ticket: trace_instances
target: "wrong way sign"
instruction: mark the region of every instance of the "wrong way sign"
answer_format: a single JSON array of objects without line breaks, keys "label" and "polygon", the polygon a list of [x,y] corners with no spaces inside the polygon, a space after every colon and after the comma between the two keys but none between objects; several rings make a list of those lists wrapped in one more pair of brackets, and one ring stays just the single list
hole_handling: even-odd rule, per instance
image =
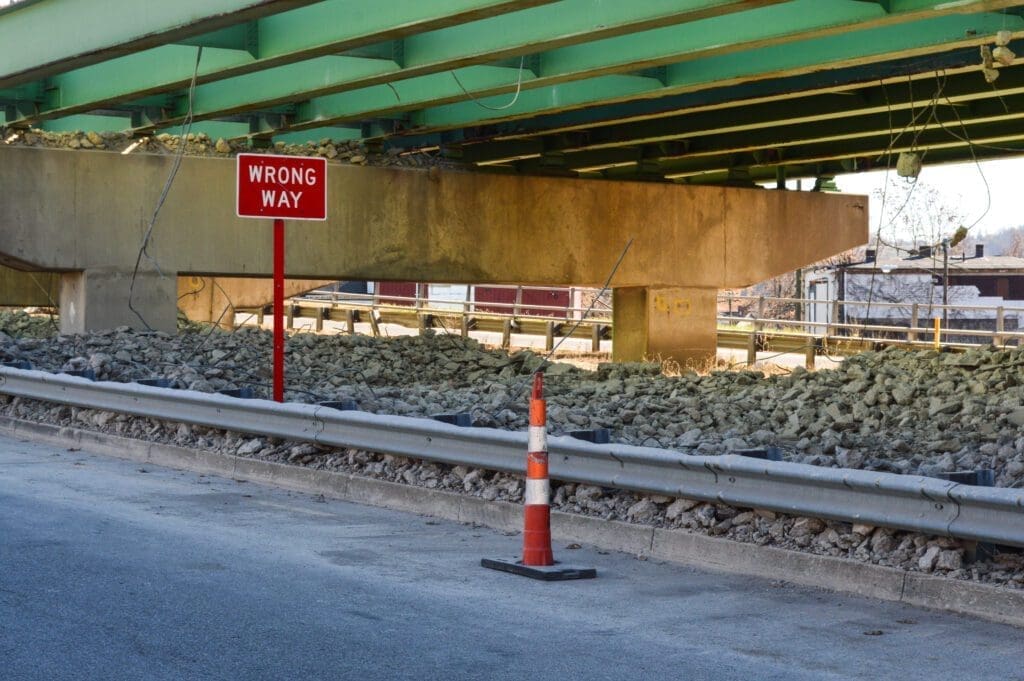
[{"label": "wrong way sign", "polygon": [[326,179],[327,163],[325,158],[253,154],[238,154],[237,159],[236,212],[238,217],[326,221]]}]

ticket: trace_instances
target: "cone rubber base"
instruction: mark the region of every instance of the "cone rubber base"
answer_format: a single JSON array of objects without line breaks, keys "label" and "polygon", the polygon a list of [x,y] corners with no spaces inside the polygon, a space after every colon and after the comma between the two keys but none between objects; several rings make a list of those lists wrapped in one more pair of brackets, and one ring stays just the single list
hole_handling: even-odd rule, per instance
[{"label": "cone rubber base", "polygon": [[485,558],[480,561],[482,567],[510,573],[543,581],[561,581],[596,578],[596,569],[564,565],[557,563],[551,566],[527,566],[516,560],[506,560]]}]

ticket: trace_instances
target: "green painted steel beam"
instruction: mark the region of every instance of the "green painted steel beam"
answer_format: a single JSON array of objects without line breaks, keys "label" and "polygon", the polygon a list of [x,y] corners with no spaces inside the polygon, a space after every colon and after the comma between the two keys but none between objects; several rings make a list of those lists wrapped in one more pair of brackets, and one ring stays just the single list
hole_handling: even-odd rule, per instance
[{"label": "green painted steel beam", "polygon": [[330,140],[334,142],[345,141],[359,141],[362,136],[360,128],[340,127],[324,127],[295,132],[287,132],[275,135],[272,139],[273,142],[283,142],[287,144],[294,144],[317,143],[323,140]]},{"label": "green painted steel beam", "polygon": [[562,131],[543,136],[534,136],[467,145],[459,151],[462,161],[490,164],[559,152],[566,153],[682,141],[730,132],[735,133],[829,120],[843,126],[846,120],[868,115],[905,110],[931,100],[940,85],[943,100],[959,103],[1024,93],[1024,65],[1002,69],[995,88],[979,87],[979,75],[976,68],[937,80],[934,74],[909,80],[902,78],[885,84],[860,83],[839,91],[792,93],[781,99],[739,101],[678,113],[674,116],[596,128],[581,132]]},{"label": "green painted steel beam", "polygon": [[[577,60],[560,61],[566,69],[579,67],[579,72],[555,71],[547,53],[540,56],[540,73],[526,84],[514,107],[490,111],[463,97],[461,102],[449,103],[450,96],[437,97],[434,104],[411,116],[417,132],[445,130],[488,122],[505,121],[642,97],[658,97],[736,83],[885,60],[908,54],[918,55],[981,42],[981,35],[991,35],[1005,25],[1012,30],[1024,31],[1024,23],[1018,18],[994,14],[938,16],[923,20],[800,40],[803,35],[836,30],[838,15],[811,11],[805,0],[794,0],[793,5],[803,8],[801,24],[806,30],[795,34],[776,22],[751,22],[747,15],[786,11],[786,16],[796,21],[798,15],[791,15],[789,6],[764,9],[602,41],[573,49],[589,48],[587,65]],[[655,53],[649,45],[659,45],[666,60],[693,57],[693,40],[702,40],[710,50],[719,51],[724,34],[748,40],[730,44],[728,53],[673,63],[666,67],[663,81],[650,77],[651,88],[645,94],[630,88],[619,94],[590,88],[595,74],[650,65]],[[316,111],[317,123],[351,120],[359,115],[373,117],[380,111],[352,110],[344,102],[359,101],[360,89],[339,100],[331,96],[313,99],[305,110]],[[515,91],[515,81],[505,80],[471,91],[488,106],[499,106],[511,100],[504,94]],[[729,21],[736,23],[725,33],[692,36],[687,50],[679,51],[681,32],[712,22],[729,28]],[[734,50],[749,44],[760,45],[770,40],[767,36],[775,36],[776,44],[738,52]],[[542,83],[571,78],[578,79],[541,88]],[[640,38],[655,33],[661,40],[646,42]],[[399,94],[410,81],[394,84]],[[301,117],[291,123],[299,127],[308,123]],[[627,41],[622,51],[611,49],[621,41]],[[843,14],[847,21],[856,21],[851,14]],[[497,91],[503,94],[490,99]]]},{"label": "green painted steel beam", "polygon": [[[927,177],[927,167],[957,163],[972,163],[976,161],[995,160],[1024,155],[1024,140],[1007,140],[994,147],[974,147],[963,145],[930,150],[926,158],[925,177]],[[783,166],[788,179],[810,179],[862,172],[884,170],[886,166],[864,165],[859,160],[847,158],[802,164],[787,163]],[[673,181],[684,184],[715,185],[729,184],[730,170],[714,170],[677,178]],[[779,166],[763,165],[743,168],[746,177],[751,183],[775,182]],[[615,176],[615,179],[652,179],[637,171],[631,175],[627,170]],[[967,179],[968,183],[977,182],[978,188],[982,187],[981,175],[977,180]],[[895,177],[895,161],[890,169]]]},{"label": "green painted steel beam", "polygon": [[0,15],[0,88],[5,88],[99,62],[117,56],[197,35],[245,21],[311,4],[317,0],[175,0],[171,2],[148,2],[141,6],[137,0],[42,0],[13,6]]},{"label": "green painted steel beam", "polygon": [[[449,70],[474,65],[483,65],[540,51],[626,33],[778,4],[786,0],[636,0],[626,3],[585,0],[563,0],[554,4],[410,36],[402,41],[400,59],[380,59],[378,69],[366,70],[355,57],[350,70],[339,68],[325,74],[314,84],[307,84],[301,95],[296,91],[294,74],[306,74],[313,67],[307,62],[267,70],[260,74],[261,89],[254,90],[246,83],[254,78],[233,78],[200,87],[196,93],[196,115],[200,117],[257,109],[286,101],[360,89],[371,98],[374,92],[365,90],[386,82],[417,90],[433,87],[440,79],[429,77]],[[501,77],[494,82],[499,90],[511,80]],[[260,54],[263,58],[264,31],[261,27]],[[216,100],[215,108],[206,106],[206,98]],[[466,96],[460,91],[453,97],[453,101]],[[211,94],[217,90],[224,90],[232,94]]]},{"label": "green painted steel beam", "polygon": [[[245,134],[249,127],[249,123],[230,121],[204,121],[195,123],[188,128],[188,134],[204,134],[214,141],[221,138],[232,139]],[[164,133],[179,136],[185,133],[185,126],[174,126],[154,131],[159,134]]]},{"label": "green painted steel beam", "polygon": [[[925,165],[933,151],[961,149],[967,154],[972,150],[997,150],[1024,141],[1019,119],[967,126],[966,130],[952,126],[932,128],[914,136],[905,136],[891,146],[888,130],[876,136],[836,142],[815,142],[797,145],[771,153],[748,152],[707,156],[670,161],[644,161],[640,165],[644,171],[656,173],[669,179],[678,179],[710,172],[720,172],[737,167],[772,167],[821,163],[836,160],[851,159],[853,169],[885,168],[887,164],[894,166],[896,155],[903,151],[923,151]],[[628,173],[620,168],[607,171],[606,176],[616,178]]]},{"label": "green painted steel beam", "polygon": [[[196,94],[196,114],[199,119],[264,108],[329,92],[353,90],[374,99],[373,84],[397,78],[414,89],[431,86],[437,78],[418,85],[410,76],[559,45],[570,45],[546,51],[540,56],[541,69],[526,87],[530,88],[608,73],[616,73],[791,39],[801,36],[828,34],[850,26],[908,21],[925,13],[948,12],[1006,5],[1006,1],[968,2],[954,8],[928,0],[911,0],[890,15],[873,6],[846,2],[823,3],[819,0],[794,0],[782,5],[752,9],[766,2],[638,0],[630,3],[600,3],[607,16],[595,11],[591,0],[565,0],[559,3],[412,36],[404,40],[401,61],[378,60],[379,68],[367,69],[365,59],[353,58],[347,70],[339,62],[316,83],[309,83],[319,64],[294,64],[200,86]],[[308,22],[313,11],[325,12],[332,3],[273,16],[259,22],[259,58],[251,61],[240,55],[237,63],[204,70],[200,80],[221,78],[224,74],[265,67],[283,58],[273,52],[296,47],[292,43],[282,47],[277,35],[306,35],[298,30],[299,20]],[[141,87],[129,78],[118,98],[105,91],[98,98],[61,96],[62,109],[48,113],[43,106],[35,116],[63,115],[112,103]],[[317,118],[292,123],[306,125],[353,120],[355,112],[342,106],[335,116],[329,107],[352,98],[312,102],[308,108]],[[573,43],[631,30],[741,9],[749,10],[578,45]],[[500,78],[474,92],[478,98],[509,90],[509,79]],[[454,95],[425,102],[409,97],[418,106],[434,106],[467,98],[459,90]],[[170,87],[177,83],[172,76],[144,92]],[[178,83],[189,73],[178,66]],[[404,104],[395,110],[407,111],[413,108]],[[385,111],[376,110],[372,116],[385,115]]]},{"label": "green painted steel beam", "polygon": [[91,132],[124,132],[131,128],[130,116],[114,116],[81,114],[54,121],[46,121],[40,127],[43,131],[52,132],[74,132],[78,131]]},{"label": "green painted steel beam", "polygon": [[[139,54],[111,60],[106,62],[56,75],[48,79],[48,92],[52,93],[51,100],[41,107],[40,112],[48,114],[39,118],[63,117],[82,110],[81,101],[90,102],[87,110],[104,107],[104,103],[118,101],[127,86],[138,98],[165,92],[167,84],[176,87],[182,73],[192,74],[196,67],[198,47],[183,45],[165,45]],[[248,52],[224,48],[204,47],[199,64],[199,77],[221,69],[252,62],[253,58]]]},{"label": "green painted steel beam", "polygon": [[579,172],[591,172],[596,168],[615,166],[627,162],[666,164],[709,156],[717,158],[747,153],[765,152],[785,159],[791,147],[830,143],[840,149],[847,140],[870,138],[891,140],[897,145],[941,127],[963,136],[970,136],[972,127],[1015,121],[1018,125],[1024,117],[1024,95],[991,97],[985,100],[951,106],[942,98],[935,107],[930,101],[922,101],[917,109],[878,113],[847,120],[825,120],[807,123],[763,127],[755,130],[695,136],[682,142],[583,151],[570,153],[546,152],[539,157],[514,164],[520,172],[533,173],[552,167],[565,168]]},{"label": "green painted steel beam", "polygon": [[[379,11],[380,3],[375,0],[328,0],[312,5],[189,39],[182,42],[205,46],[197,81],[201,84],[264,71],[276,66],[292,63],[296,67],[281,71],[276,79],[272,76],[261,79],[261,83],[284,84],[284,94],[276,100],[286,99],[291,90],[287,86],[297,72],[307,80],[315,74],[316,63],[295,64],[302,61],[424,31],[547,4],[548,0],[390,0],[387,13]],[[175,93],[188,85],[194,70],[195,48],[182,45],[165,45],[97,65],[59,74],[46,84],[46,89],[60,93],[53,99],[60,104],[48,107],[39,96],[33,115],[25,117],[25,124],[137,100],[157,92]],[[72,92],[61,92],[63,81],[93,85],[94,89],[78,87]],[[243,91],[251,80],[241,79],[236,82],[226,81],[225,87]],[[357,60],[350,77],[364,79],[373,75],[360,68]],[[245,101],[252,100],[256,92],[250,91]],[[331,73],[336,80],[348,80]],[[178,55],[192,55],[183,59]]]}]

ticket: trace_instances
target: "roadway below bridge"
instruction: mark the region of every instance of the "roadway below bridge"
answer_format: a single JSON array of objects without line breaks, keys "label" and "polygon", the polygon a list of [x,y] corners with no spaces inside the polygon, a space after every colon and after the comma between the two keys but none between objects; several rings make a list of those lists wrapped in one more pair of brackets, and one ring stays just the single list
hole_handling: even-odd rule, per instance
[{"label": "roadway below bridge", "polygon": [[1011,627],[756,579],[702,572],[619,554],[555,546],[559,558],[597,567],[598,580],[557,584],[533,582],[479,568],[479,557],[513,555],[520,538],[484,529],[129,462],[0,437],[0,659],[7,679],[112,678],[182,679],[271,678],[625,679],[630,678],[741,679],[937,679],[970,677],[1024,679],[1019,663],[1024,633]]}]

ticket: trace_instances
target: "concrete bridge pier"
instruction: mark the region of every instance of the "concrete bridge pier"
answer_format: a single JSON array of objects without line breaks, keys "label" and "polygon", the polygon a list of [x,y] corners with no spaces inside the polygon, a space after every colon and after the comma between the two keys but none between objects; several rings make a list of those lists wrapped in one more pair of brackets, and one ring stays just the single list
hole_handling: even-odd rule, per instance
[{"label": "concrete bridge pier", "polygon": [[[335,166],[328,172],[328,221],[287,225],[286,273],[293,280],[390,280],[457,283],[592,286],[605,282],[625,244],[632,244],[615,271],[615,360],[664,359],[706,361],[715,355],[715,297],[717,289],[747,286],[867,242],[867,201],[862,197],[804,192],[586,180],[432,170]],[[128,306],[130,277],[149,210],[155,204],[173,161],[170,157],[0,147],[0,264],[27,270],[64,272],[61,289],[62,327],[70,332],[143,324]],[[167,277],[147,271],[137,278],[133,303],[152,328],[173,331],[180,280],[195,277],[238,279],[237,294],[225,283],[181,300],[197,318],[216,318],[223,308],[220,293],[241,307],[242,292],[258,294],[272,273],[273,247],[269,221],[242,220],[234,215],[235,162],[231,159],[185,158],[161,213],[149,250]]]},{"label": "concrete bridge pier", "polygon": [[673,359],[685,368],[689,364],[705,362],[715,354],[717,341],[716,334],[716,307],[717,289],[697,287],[638,287],[613,288],[613,361],[620,362]]},{"label": "concrete bridge pier", "polygon": [[[177,273],[139,272],[132,285],[132,272],[107,269],[89,269],[85,271],[62,273],[59,300],[61,333],[71,334],[102,330],[127,325],[133,328],[161,331],[172,333],[176,332]],[[141,317],[131,309],[138,310]]]}]

